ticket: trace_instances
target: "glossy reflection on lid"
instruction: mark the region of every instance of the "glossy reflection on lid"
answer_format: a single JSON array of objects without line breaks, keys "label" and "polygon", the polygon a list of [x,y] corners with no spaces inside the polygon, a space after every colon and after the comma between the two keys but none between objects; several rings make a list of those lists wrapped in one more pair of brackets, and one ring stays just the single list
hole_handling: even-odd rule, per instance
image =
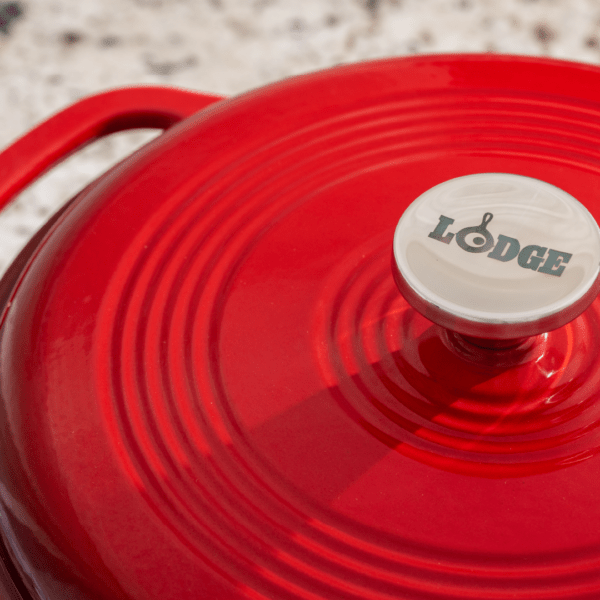
[{"label": "glossy reflection on lid", "polygon": [[[579,314],[586,306],[578,306],[598,281],[600,257],[600,233],[594,218],[573,196],[554,186],[533,178],[503,173],[485,173],[456,178],[435,186],[420,196],[401,217],[394,236],[394,257],[403,282],[433,315],[438,311],[475,323],[496,324],[535,323],[577,307]],[[570,314],[565,322],[577,315]]]}]

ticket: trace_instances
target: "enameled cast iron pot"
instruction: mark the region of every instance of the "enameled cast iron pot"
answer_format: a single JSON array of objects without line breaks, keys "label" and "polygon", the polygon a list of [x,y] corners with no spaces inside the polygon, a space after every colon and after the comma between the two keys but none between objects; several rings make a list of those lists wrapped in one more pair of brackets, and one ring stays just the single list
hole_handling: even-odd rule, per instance
[{"label": "enameled cast iron pot", "polygon": [[87,187],[38,233],[0,283],[0,484],[3,599],[183,600],[218,599],[593,600],[600,598],[600,306],[597,301],[600,203],[600,70],[594,67],[540,59],[480,55],[416,57],[353,65],[296,78],[227,100],[164,88],[131,88],[84,99],[41,125],[0,155],[0,197],[3,205],[39,174],[94,138],[133,127],[163,127],[166,132]]}]

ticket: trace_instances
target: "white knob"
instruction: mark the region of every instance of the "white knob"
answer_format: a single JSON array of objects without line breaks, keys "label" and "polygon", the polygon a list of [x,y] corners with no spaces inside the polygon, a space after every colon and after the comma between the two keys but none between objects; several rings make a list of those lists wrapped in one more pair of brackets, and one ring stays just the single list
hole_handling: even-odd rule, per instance
[{"label": "white knob", "polygon": [[576,317],[590,305],[600,289],[600,231],[592,215],[572,196],[557,187],[533,178],[503,173],[486,173],[461,177],[444,182],[427,191],[414,201],[400,219],[394,237],[395,279],[400,290],[410,304],[432,321],[461,334],[475,337],[501,340],[533,335],[560,327]]}]

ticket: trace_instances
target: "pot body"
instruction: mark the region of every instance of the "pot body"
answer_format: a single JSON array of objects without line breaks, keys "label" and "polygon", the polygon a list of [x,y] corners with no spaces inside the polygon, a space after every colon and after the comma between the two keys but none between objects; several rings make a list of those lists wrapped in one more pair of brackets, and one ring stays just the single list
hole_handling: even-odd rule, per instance
[{"label": "pot body", "polygon": [[34,598],[329,598],[478,598],[595,598],[600,592],[600,510],[597,503],[598,437],[598,302],[571,324],[539,337],[526,360],[512,365],[476,362],[454,351],[439,329],[413,310],[396,291],[390,266],[391,242],[397,221],[414,198],[443,180],[478,172],[507,172],[538,178],[564,189],[600,218],[597,196],[600,70],[548,60],[486,56],[436,56],[353,65],[280,83],[218,104],[179,123],[80,194],[32,246],[4,285],[5,308],[0,333],[0,480],[4,539],[27,594]]}]

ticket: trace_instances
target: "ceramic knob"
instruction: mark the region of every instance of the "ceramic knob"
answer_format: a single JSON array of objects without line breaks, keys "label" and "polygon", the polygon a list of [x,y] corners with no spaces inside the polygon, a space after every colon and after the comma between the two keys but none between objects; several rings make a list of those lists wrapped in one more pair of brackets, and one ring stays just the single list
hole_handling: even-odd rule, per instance
[{"label": "ceramic knob", "polygon": [[402,294],[413,307],[433,322],[462,335],[493,340],[505,340],[531,336],[558,328],[572,320],[587,308],[599,292],[600,231],[593,217],[581,203],[568,193],[548,183],[528,177],[501,173],[486,173],[455,178],[433,187],[416,199],[405,212],[397,225],[393,242],[393,267],[395,280]]}]

